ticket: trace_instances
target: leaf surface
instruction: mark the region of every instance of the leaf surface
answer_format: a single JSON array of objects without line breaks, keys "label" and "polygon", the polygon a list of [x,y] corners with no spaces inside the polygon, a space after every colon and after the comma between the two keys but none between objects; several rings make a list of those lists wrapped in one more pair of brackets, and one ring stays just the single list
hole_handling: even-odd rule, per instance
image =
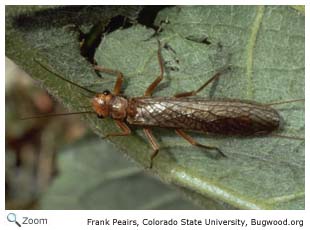
[{"label": "leaf surface", "polygon": [[[162,51],[166,73],[163,81],[155,91],[154,96],[171,96],[178,92],[190,91],[198,88],[218,70],[229,66],[230,70],[225,72],[217,82],[203,90],[199,95],[214,99],[219,98],[232,98],[252,100],[264,103],[293,99],[304,98],[304,16],[302,12],[289,7],[267,6],[196,6],[192,7],[170,7],[159,12],[155,21],[157,25],[161,24],[162,31],[158,37],[164,47]],[[182,187],[191,199],[201,196],[225,204],[231,208],[248,209],[304,209],[304,141],[269,136],[248,138],[222,137],[200,134],[190,134],[198,141],[205,144],[219,147],[228,157],[224,159],[215,159],[208,153],[196,147],[191,146],[170,130],[154,129],[154,134],[161,147],[160,152],[154,163],[154,171],[163,181]],[[31,59],[35,57],[48,65],[68,79],[97,91],[113,88],[115,77],[103,74],[101,79],[95,75],[90,65],[79,54],[79,46],[77,42],[77,33],[68,28],[67,13],[64,9],[64,16],[59,19],[55,17],[56,24],[46,24],[35,15],[30,16],[37,23],[18,22],[17,17],[11,16],[6,26],[7,55],[42,82],[49,92],[58,98],[71,110],[77,110],[89,102],[78,88],[63,82],[40,67]],[[143,95],[144,91],[159,73],[157,57],[157,42],[154,36],[154,30],[138,24],[125,29],[113,31],[105,37],[96,52],[95,58],[99,65],[122,71],[125,77],[123,93],[131,97]],[[116,137],[110,139],[120,150],[145,167],[149,165],[149,157],[152,151],[140,129],[133,127],[133,134],[129,137]],[[276,134],[300,137],[304,136],[304,107],[302,103],[282,104],[277,107],[283,119],[283,128]],[[87,115],[85,120],[95,132],[101,136],[118,130],[110,119],[101,120],[92,115]],[[32,57],[28,60],[22,59],[27,56]],[[15,40],[9,40],[14,36]]]}]

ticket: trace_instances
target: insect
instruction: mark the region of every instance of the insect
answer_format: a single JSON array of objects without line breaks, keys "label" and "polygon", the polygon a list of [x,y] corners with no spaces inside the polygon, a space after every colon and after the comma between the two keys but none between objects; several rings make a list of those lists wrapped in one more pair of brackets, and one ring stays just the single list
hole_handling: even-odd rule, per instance
[{"label": "insect", "polygon": [[[159,151],[159,146],[150,128],[154,127],[169,128],[174,129],[177,134],[191,144],[203,148],[211,150],[216,150],[221,156],[225,157],[225,155],[218,147],[205,145],[198,142],[185,132],[190,131],[226,135],[249,136],[262,135],[266,135],[278,129],[280,125],[280,115],[271,105],[300,101],[305,99],[300,99],[268,104],[261,104],[256,102],[236,99],[224,99],[212,100],[201,97],[193,97],[221,75],[219,71],[198,89],[190,92],[179,93],[171,97],[152,97],[152,94],[163,78],[164,72],[164,66],[161,54],[161,46],[158,40],[158,49],[157,54],[160,70],[160,74],[149,86],[142,97],[127,97],[120,95],[120,92],[124,78],[122,73],[118,70],[114,70],[98,66],[94,66],[95,70],[115,75],[117,78],[113,91],[106,90],[101,93],[95,92],[66,79],[58,74],[53,72],[59,78],[94,95],[91,101],[92,108],[99,118],[111,117],[122,132],[110,133],[104,137],[121,136],[127,136],[131,134],[131,130],[128,125],[141,126],[153,150],[150,162],[150,169],[153,165],[153,162]],[[41,66],[49,71],[50,70],[39,62]],[[91,113],[86,111],[77,113]]]}]

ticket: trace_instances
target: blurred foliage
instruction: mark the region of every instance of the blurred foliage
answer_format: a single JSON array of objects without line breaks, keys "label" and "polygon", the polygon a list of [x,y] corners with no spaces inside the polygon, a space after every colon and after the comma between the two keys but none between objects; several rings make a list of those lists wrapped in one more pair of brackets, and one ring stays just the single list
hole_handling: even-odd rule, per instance
[{"label": "blurred foliage", "polygon": [[33,80],[22,71],[17,68],[9,59],[6,59],[6,112],[5,116],[6,128],[5,132],[6,150],[6,209],[31,209],[39,207],[38,200],[42,194],[47,190],[50,183],[54,177],[58,172],[58,168],[56,163],[57,157],[57,151],[62,145],[72,143],[85,135],[86,129],[84,124],[76,117],[50,117],[43,119],[38,119],[20,120],[22,118],[39,114],[60,113],[66,111],[48,95],[45,91],[34,86]]}]

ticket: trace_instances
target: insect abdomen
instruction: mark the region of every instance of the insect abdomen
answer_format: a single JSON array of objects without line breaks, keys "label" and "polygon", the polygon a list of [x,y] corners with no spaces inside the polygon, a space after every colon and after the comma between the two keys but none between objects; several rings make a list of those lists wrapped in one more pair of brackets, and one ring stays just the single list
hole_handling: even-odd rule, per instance
[{"label": "insect abdomen", "polygon": [[278,128],[280,123],[280,117],[276,110],[270,107],[253,102],[236,100],[209,100],[201,98],[136,98],[130,100],[130,107],[134,108],[133,112],[127,118],[128,123],[136,125],[147,126],[156,126],[166,128],[173,128],[227,135],[247,135],[264,134],[269,133]]}]

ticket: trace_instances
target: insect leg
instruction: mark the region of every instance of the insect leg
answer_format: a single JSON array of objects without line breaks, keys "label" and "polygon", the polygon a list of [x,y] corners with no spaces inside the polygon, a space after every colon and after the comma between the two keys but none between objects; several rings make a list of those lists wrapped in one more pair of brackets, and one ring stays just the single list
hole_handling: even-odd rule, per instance
[{"label": "insect leg", "polygon": [[218,72],[205,83],[199,88],[197,90],[188,92],[180,93],[175,94],[174,97],[178,98],[183,97],[194,96],[202,90],[210,83],[216,79],[218,79],[218,78],[221,74],[221,72]]},{"label": "insect leg", "polygon": [[191,144],[196,146],[204,148],[209,149],[217,150],[223,157],[227,157],[226,156],[219,148],[213,146],[209,146],[201,144],[193,139],[192,137],[187,134],[183,131],[179,129],[177,129],[175,130],[178,135],[183,138]]},{"label": "insect leg", "polygon": [[110,133],[103,137],[104,138],[110,137],[113,136],[127,136],[131,134],[131,130],[130,129],[126,124],[126,123],[123,122],[118,120],[115,120],[116,125],[123,131],[119,133]]},{"label": "insect leg", "polygon": [[153,164],[153,160],[157,155],[159,151],[159,147],[150,129],[149,128],[145,128],[143,129],[146,136],[148,138],[149,142],[151,145],[154,151],[153,152],[151,156],[150,166],[148,167],[152,168]]},{"label": "insect leg", "polygon": [[114,95],[119,95],[123,81],[123,75],[120,71],[116,70],[114,70],[103,67],[96,65],[94,65],[94,69],[98,71],[114,75],[116,75],[117,79],[115,84],[114,89],[113,91]]},{"label": "insect leg", "polygon": [[164,69],[163,58],[162,60],[161,51],[160,42],[158,39],[158,50],[157,52],[158,60],[160,68],[160,75],[151,83],[147,89],[144,94],[144,96],[151,96],[154,90],[161,81],[163,79]]}]

